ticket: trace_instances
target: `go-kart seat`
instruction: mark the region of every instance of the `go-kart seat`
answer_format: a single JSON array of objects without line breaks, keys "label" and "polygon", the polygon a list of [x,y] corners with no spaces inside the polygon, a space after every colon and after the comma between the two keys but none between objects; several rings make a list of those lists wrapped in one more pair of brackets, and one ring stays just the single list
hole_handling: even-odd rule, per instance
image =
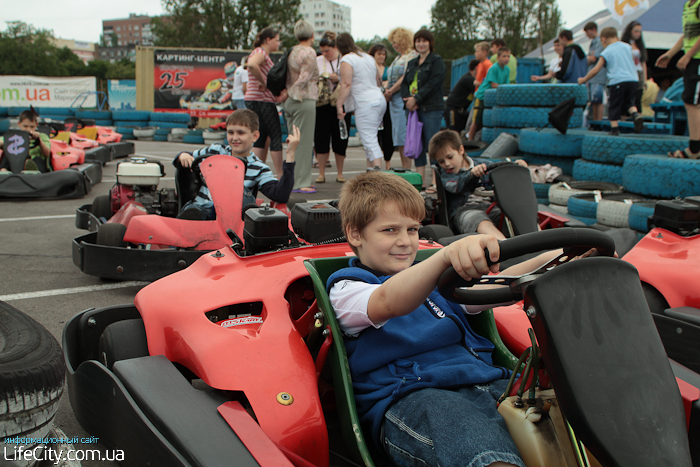
[{"label": "go-kart seat", "polygon": [[525,290],[525,308],[535,317],[531,319],[541,350],[541,354],[564,414],[578,437],[602,465],[629,466],[691,466],[684,406],[674,376],[644,296],[637,270],[630,264],[616,259],[600,257],[590,258],[561,265],[533,281]]},{"label": "go-kart seat", "polygon": [[495,197],[502,212],[510,221],[515,235],[534,232],[538,231],[538,204],[529,169],[516,164],[497,166],[488,172],[494,189]]},{"label": "go-kart seat", "polygon": [[[355,462],[370,467],[374,466],[367,440],[364,435],[357,412],[347,356],[340,328],[326,292],[326,280],[336,271],[348,266],[349,257],[313,259],[304,262],[312,280],[318,307],[323,314],[326,327],[330,330],[333,340],[328,356],[328,361],[331,367],[337,407],[344,441]],[[511,369],[515,368],[518,359],[505,347],[498,334],[492,312],[488,310],[478,315],[469,316],[469,322],[475,332],[490,339],[496,347],[493,357],[493,363]],[[422,261],[440,249],[425,249],[418,251],[416,261]]]},{"label": "go-kart seat", "polygon": [[451,223],[450,221],[447,203],[447,199],[444,184],[443,184],[437,167],[433,165],[432,167],[433,171],[433,179],[436,186],[436,192],[438,200],[435,223],[449,227],[453,232],[457,231]]}]

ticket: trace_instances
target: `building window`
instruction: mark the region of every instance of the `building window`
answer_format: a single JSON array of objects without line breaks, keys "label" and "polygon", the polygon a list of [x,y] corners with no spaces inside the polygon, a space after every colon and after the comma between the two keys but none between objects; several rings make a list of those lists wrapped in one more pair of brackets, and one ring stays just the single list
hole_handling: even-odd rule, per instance
[{"label": "building window", "polygon": [[135,28],[133,29],[138,31],[139,30],[139,26],[137,25],[136,25],[133,27]]},{"label": "building window", "polygon": [[321,12],[320,15],[321,17],[325,17],[325,12]]},{"label": "building window", "polygon": [[116,28],[116,31],[120,31],[121,29],[120,25],[119,27],[118,25]]},{"label": "building window", "polygon": [[132,30],[132,25],[130,25],[128,26],[129,30]]}]

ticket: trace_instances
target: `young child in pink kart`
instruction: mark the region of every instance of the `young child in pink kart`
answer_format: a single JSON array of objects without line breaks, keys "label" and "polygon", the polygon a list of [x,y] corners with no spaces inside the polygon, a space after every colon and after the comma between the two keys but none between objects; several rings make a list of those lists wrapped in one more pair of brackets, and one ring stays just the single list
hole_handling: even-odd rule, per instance
[{"label": "young child in pink kart", "polygon": [[[259,122],[258,117],[253,111],[245,109],[239,109],[230,114],[226,121],[227,137],[227,145],[215,143],[208,147],[197,150],[192,153],[184,152],[180,153],[173,162],[176,168],[191,168],[194,160],[197,156],[222,154],[237,156],[246,160],[247,166],[244,182],[244,196],[243,207],[249,204],[255,204],[255,197],[253,193],[256,188],[273,201],[284,203],[288,201],[294,182],[295,152],[300,139],[300,131],[295,125],[287,139],[288,147],[282,175],[278,181],[272,173],[271,169],[252,152],[252,146],[259,136]],[[178,216],[179,218],[195,220],[205,220],[214,218],[214,205],[211,199],[209,189],[202,184],[196,197],[185,205]]]}]

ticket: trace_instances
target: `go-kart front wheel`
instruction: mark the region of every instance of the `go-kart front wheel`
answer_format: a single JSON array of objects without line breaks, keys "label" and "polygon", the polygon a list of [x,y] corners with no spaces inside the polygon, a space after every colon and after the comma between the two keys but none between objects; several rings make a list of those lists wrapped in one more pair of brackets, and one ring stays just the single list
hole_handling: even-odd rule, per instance
[{"label": "go-kart front wheel", "polygon": [[143,320],[139,319],[130,319],[116,322],[107,326],[100,337],[99,346],[99,361],[104,364],[107,368],[111,369],[115,362],[130,359],[147,356],[149,355],[148,350],[147,339]]},{"label": "go-kart front wheel", "polygon": [[114,247],[126,247],[128,243],[123,239],[127,229],[125,225],[116,223],[108,223],[100,226],[97,233],[97,244],[100,245]]},{"label": "go-kart front wheel", "polygon": [[90,211],[93,215],[99,219],[103,218],[108,220],[112,215],[111,200],[109,195],[102,195],[96,197],[93,202],[91,206]]}]

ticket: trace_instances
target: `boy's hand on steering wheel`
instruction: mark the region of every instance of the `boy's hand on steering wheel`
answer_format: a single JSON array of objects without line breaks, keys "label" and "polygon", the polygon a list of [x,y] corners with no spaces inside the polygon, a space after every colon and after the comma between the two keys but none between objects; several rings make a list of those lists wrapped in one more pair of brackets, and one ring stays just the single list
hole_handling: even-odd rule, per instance
[{"label": "boy's hand on steering wheel", "polygon": [[482,163],[482,164],[477,165],[472,169],[472,173],[477,177],[481,177],[487,173],[487,168],[486,164]]},{"label": "boy's hand on steering wheel", "polygon": [[191,168],[194,157],[193,155],[185,152],[183,152],[178,156],[178,160],[183,168]]}]

